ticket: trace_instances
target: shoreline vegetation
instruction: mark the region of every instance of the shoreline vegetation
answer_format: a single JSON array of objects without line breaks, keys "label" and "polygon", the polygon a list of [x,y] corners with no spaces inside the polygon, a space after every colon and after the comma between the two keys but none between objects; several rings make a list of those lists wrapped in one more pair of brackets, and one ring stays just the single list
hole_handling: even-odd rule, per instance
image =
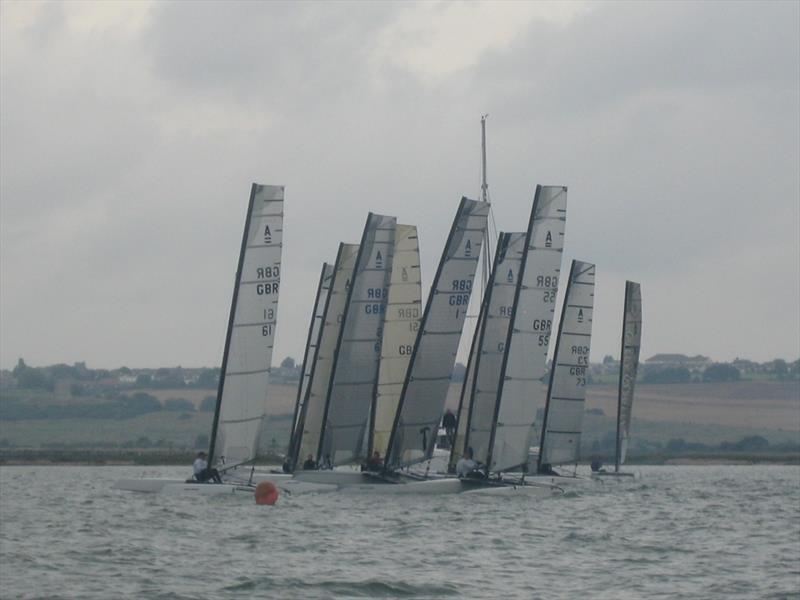
[{"label": "shoreline vegetation", "polygon": [[[155,465],[190,465],[197,449],[207,449],[216,399],[217,369],[118,369],[114,371],[88,369],[84,363],[29,368],[21,359],[14,371],[0,371],[0,465],[28,464]],[[646,364],[637,387],[627,464],[800,464],[800,378],[798,362],[774,361],[760,365],[739,359],[727,366],[710,364],[704,357],[687,358],[682,355],[656,355],[663,359],[705,360],[704,370],[695,372],[693,367],[666,367]],[[581,445],[583,465],[597,459],[613,464],[616,425],[618,364],[609,357],[601,364],[591,364]],[[299,368],[288,356],[275,371],[269,392],[271,405],[277,414],[265,423],[260,444],[263,464],[280,465],[289,440]],[[447,408],[457,409],[462,384],[457,363],[447,399]]]}]

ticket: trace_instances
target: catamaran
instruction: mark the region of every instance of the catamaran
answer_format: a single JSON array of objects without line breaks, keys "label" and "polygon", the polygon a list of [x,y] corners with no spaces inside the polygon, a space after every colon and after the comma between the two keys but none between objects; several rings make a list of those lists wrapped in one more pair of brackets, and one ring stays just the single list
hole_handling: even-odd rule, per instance
[{"label": "catamaran", "polygon": [[[211,435],[208,464],[215,466],[222,475],[224,484],[213,484],[171,479],[122,479],[113,484],[116,489],[145,492],[219,494],[240,492],[253,493],[253,464],[258,456],[262,435],[271,417],[277,414],[277,408],[267,393],[276,325],[281,274],[284,186],[254,184],[251,189],[233,292]],[[280,475],[271,475],[269,479],[279,479]]]},{"label": "catamaran", "polygon": [[615,453],[615,466],[614,471],[607,471],[600,469],[594,472],[592,476],[607,477],[621,476],[634,477],[633,473],[620,470],[621,465],[625,462],[630,434],[630,428],[635,385],[638,367],[641,338],[642,312],[642,304],[640,284],[632,281],[626,281],[623,317],[623,327],[621,349]]},{"label": "catamaran", "polygon": [[[567,476],[553,471],[554,465],[578,465],[585,401],[585,388],[587,380],[593,316],[595,273],[595,264],[574,260],[572,262],[562,309],[551,370],[546,403],[541,431],[540,448],[535,475],[563,482]],[[572,478],[578,479],[573,472]]]}]

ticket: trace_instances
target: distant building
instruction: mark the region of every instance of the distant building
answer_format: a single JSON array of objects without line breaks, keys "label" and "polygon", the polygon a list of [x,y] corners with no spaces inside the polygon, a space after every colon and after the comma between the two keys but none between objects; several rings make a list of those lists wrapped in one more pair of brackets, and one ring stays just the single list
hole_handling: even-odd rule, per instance
[{"label": "distant building", "polygon": [[648,367],[655,368],[668,368],[683,367],[694,373],[701,373],[708,366],[712,364],[712,360],[709,357],[698,355],[692,357],[681,354],[657,354],[647,359],[645,362]]}]

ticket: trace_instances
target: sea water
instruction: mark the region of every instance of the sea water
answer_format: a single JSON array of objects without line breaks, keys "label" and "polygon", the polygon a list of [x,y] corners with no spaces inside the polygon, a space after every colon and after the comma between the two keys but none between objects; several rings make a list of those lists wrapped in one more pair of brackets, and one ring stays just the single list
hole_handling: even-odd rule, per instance
[{"label": "sea water", "polygon": [[639,479],[591,483],[557,498],[384,495],[334,493],[281,496],[276,506],[257,506],[249,495],[211,496],[172,496],[126,492],[110,489],[116,478],[144,476],[186,477],[189,467],[0,467],[0,598],[152,598],[175,599],[230,598],[735,598],[800,598],[800,468],[788,466],[695,466],[629,467]]}]

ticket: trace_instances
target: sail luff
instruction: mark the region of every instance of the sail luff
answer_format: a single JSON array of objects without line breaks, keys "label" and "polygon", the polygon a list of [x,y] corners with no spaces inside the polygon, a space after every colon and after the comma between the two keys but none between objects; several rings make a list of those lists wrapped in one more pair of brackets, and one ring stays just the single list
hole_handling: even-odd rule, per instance
[{"label": "sail luff", "polygon": [[543,466],[578,462],[585,400],[586,373],[589,363],[593,314],[595,265],[573,259],[561,315],[552,367],[546,407],[543,422],[538,466],[541,472]]},{"label": "sail luff", "polygon": [[465,319],[484,236],[490,204],[462,198],[447,240],[425,307],[419,333],[415,341],[390,436],[385,468],[392,469],[429,459],[432,454],[455,358]]},{"label": "sail luff", "polygon": [[208,464],[213,465],[220,415],[228,359],[235,315],[241,277],[254,203],[257,186],[254,182],[251,186],[251,191],[247,210],[234,285],[225,342],[218,386],[217,395],[210,439],[208,457]]},{"label": "sail luff", "polygon": [[640,284],[630,281],[626,281],[622,341],[621,345],[617,421],[617,431],[615,461],[615,471],[618,472],[626,457],[628,444],[635,384],[637,375],[641,337],[642,309]]},{"label": "sail luff", "polygon": [[383,320],[392,261],[396,218],[370,213],[365,226],[355,266],[334,359],[323,426],[320,454],[334,465],[346,464],[362,457],[367,435],[369,412],[378,371]]},{"label": "sail luff", "polygon": [[298,439],[301,434],[303,426],[308,397],[313,379],[314,369],[320,340],[323,330],[326,309],[333,271],[333,266],[327,263],[323,263],[318,284],[303,358],[293,419],[293,425],[289,448],[287,454],[293,469],[296,464],[296,450]]}]

